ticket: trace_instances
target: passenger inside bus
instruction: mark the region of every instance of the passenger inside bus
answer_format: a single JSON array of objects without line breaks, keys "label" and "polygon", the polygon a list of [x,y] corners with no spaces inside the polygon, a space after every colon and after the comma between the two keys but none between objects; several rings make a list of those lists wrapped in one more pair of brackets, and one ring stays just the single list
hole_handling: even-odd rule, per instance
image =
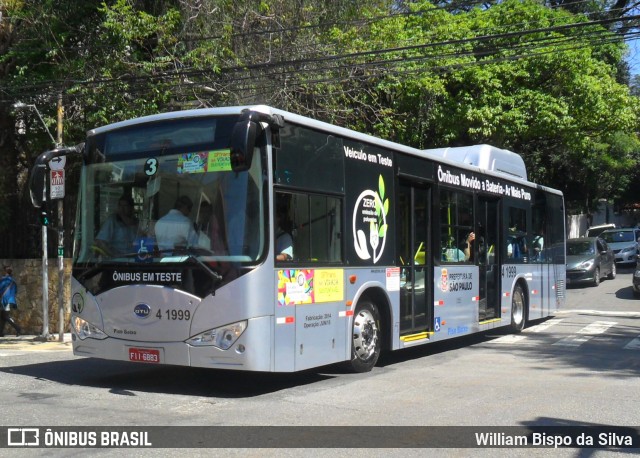
[{"label": "passenger inside bus", "polygon": [[213,208],[210,202],[203,200],[200,205],[194,228],[196,230],[198,239],[197,246],[206,250],[211,250],[211,245],[210,230],[211,220],[213,213]]},{"label": "passenger inside bus", "polygon": [[464,262],[466,258],[464,252],[456,246],[455,241],[453,237],[448,237],[448,240],[446,240],[442,249],[442,260],[449,262]]},{"label": "passenger inside bus", "polygon": [[277,261],[289,261],[293,260],[293,240],[289,230],[290,224],[288,218],[288,204],[279,201],[276,205],[276,231],[275,236],[276,258]]},{"label": "passenger inside bus", "polygon": [[543,253],[544,251],[544,226],[539,229],[538,234],[534,238],[532,243],[533,251],[532,258],[540,260],[544,259]]},{"label": "passenger inside bus", "polygon": [[528,250],[525,238],[522,234],[509,234],[507,238],[507,256],[510,258],[517,259],[526,258]]},{"label": "passenger inside bus", "polygon": [[137,234],[138,221],[134,214],[134,202],[130,195],[122,195],[119,199],[116,213],[110,216],[102,226],[96,237],[94,251],[107,256],[115,256],[133,252],[134,250],[134,240]]},{"label": "passenger inside bus", "polygon": [[197,234],[189,217],[193,204],[191,200],[188,196],[184,195],[178,198],[175,203],[173,208],[164,216],[157,221],[155,225],[155,234],[159,250],[163,251],[167,250],[171,250],[177,247],[185,247],[194,246],[197,242]]},{"label": "passenger inside bus", "polygon": [[217,206],[218,212],[211,203],[205,200],[201,203],[197,220],[194,226],[197,233],[197,246],[206,250],[210,250],[213,254],[220,255],[228,255],[227,242],[225,232],[219,222],[220,220],[217,214],[223,210]]},{"label": "passenger inside bus", "polygon": [[472,232],[468,234],[468,235],[465,242],[463,252],[464,252],[465,260],[469,260],[472,258],[474,251],[473,249],[475,240],[475,234],[476,233]]}]

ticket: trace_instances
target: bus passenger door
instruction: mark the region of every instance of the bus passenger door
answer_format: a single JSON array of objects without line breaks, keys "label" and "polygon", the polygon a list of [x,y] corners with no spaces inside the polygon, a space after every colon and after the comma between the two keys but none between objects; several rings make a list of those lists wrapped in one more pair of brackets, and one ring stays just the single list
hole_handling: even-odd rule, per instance
[{"label": "bus passenger door", "polygon": [[399,188],[397,205],[398,211],[397,226],[398,224],[397,242],[398,264],[401,270],[400,275],[400,336],[416,334],[433,330],[432,269],[432,261],[433,256],[430,252],[430,189],[425,185],[408,181],[401,180]]},{"label": "bus passenger door", "polygon": [[475,248],[476,264],[479,269],[479,322],[500,318],[500,296],[499,291],[500,279],[499,256],[500,243],[498,243],[499,214],[498,209],[499,201],[479,197],[475,229]]}]

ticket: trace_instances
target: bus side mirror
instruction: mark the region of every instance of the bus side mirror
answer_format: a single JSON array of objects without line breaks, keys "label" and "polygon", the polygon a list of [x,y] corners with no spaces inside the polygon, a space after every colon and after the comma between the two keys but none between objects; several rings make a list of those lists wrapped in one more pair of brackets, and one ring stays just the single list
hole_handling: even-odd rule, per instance
[{"label": "bus side mirror", "polygon": [[232,170],[236,172],[240,172],[248,170],[251,165],[256,139],[257,131],[257,123],[251,120],[251,113],[243,113],[242,117],[235,125],[232,131],[230,151],[230,159]]},{"label": "bus side mirror", "polygon": [[46,198],[44,193],[46,192],[46,181],[49,161],[55,158],[69,155],[79,153],[83,150],[84,144],[81,144],[73,147],[55,148],[57,149],[47,151],[39,155],[31,171],[29,181],[29,187],[31,200],[34,207],[40,208]]},{"label": "bus side mirror", "polygon": [[251,111],[247,109],[242,111],[240,119],[234,126],[232,131],[230,143],[230,159],[232,171],[239,172],[248,170],[251,166],[257,136],[260,128],[259,123],[266,122],[271,128],[276,130],[284,127],[284,120],[283,116],[278,114],[270,115],[256,111]]}]

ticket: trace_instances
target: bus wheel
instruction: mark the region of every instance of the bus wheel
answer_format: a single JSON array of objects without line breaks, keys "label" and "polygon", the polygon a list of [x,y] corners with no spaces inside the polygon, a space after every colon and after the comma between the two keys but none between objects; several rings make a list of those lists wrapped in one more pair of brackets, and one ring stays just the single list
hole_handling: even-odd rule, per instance
[{"label": "bus wheel", "polygon": [[517,333],[524,329],[525,321],[525,304],[526,304],[524,292],[522,288],[519,284],[515,286],[512,298],[511,325],[512,330]]},{"label": "bus wheel", "polygon": [[372,302],[365,301],[357,305],[353,319],[351,360],[348,367],[351,371],[360,373],[370,371],[375,365],[380,355],[381,349],[381,336],[379,312],[376,306]]}]

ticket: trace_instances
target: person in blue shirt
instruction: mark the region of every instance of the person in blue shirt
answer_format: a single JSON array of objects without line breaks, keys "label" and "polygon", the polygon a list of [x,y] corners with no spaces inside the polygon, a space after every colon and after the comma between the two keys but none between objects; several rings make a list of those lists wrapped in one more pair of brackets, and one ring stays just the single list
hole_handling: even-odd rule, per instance
[{"label": "person in blue shirt", "polygon": [[12,268],[9,266],[4,266],[4,271],[5,275],[0,279],[0,303],[2,307],[0,311],[0,337],[4,337],[4,332],[5,324],[8,323],[16,330],[16,336],[21,335],[21,329],[10,316],[9,313],[11,308],[17,308],[16,293],[17,295],[17,285],[12,276]]},{"label": "person in blue shirt", "polygon": [[134,202],[131,196],[124,195],[119,198],[118,203],[117,212],[109,217],[101,228],[95,240],[97,247],[106,255],[113,257],[134,252],[134,240],[137,234],[138,222],[134,213]]}]

